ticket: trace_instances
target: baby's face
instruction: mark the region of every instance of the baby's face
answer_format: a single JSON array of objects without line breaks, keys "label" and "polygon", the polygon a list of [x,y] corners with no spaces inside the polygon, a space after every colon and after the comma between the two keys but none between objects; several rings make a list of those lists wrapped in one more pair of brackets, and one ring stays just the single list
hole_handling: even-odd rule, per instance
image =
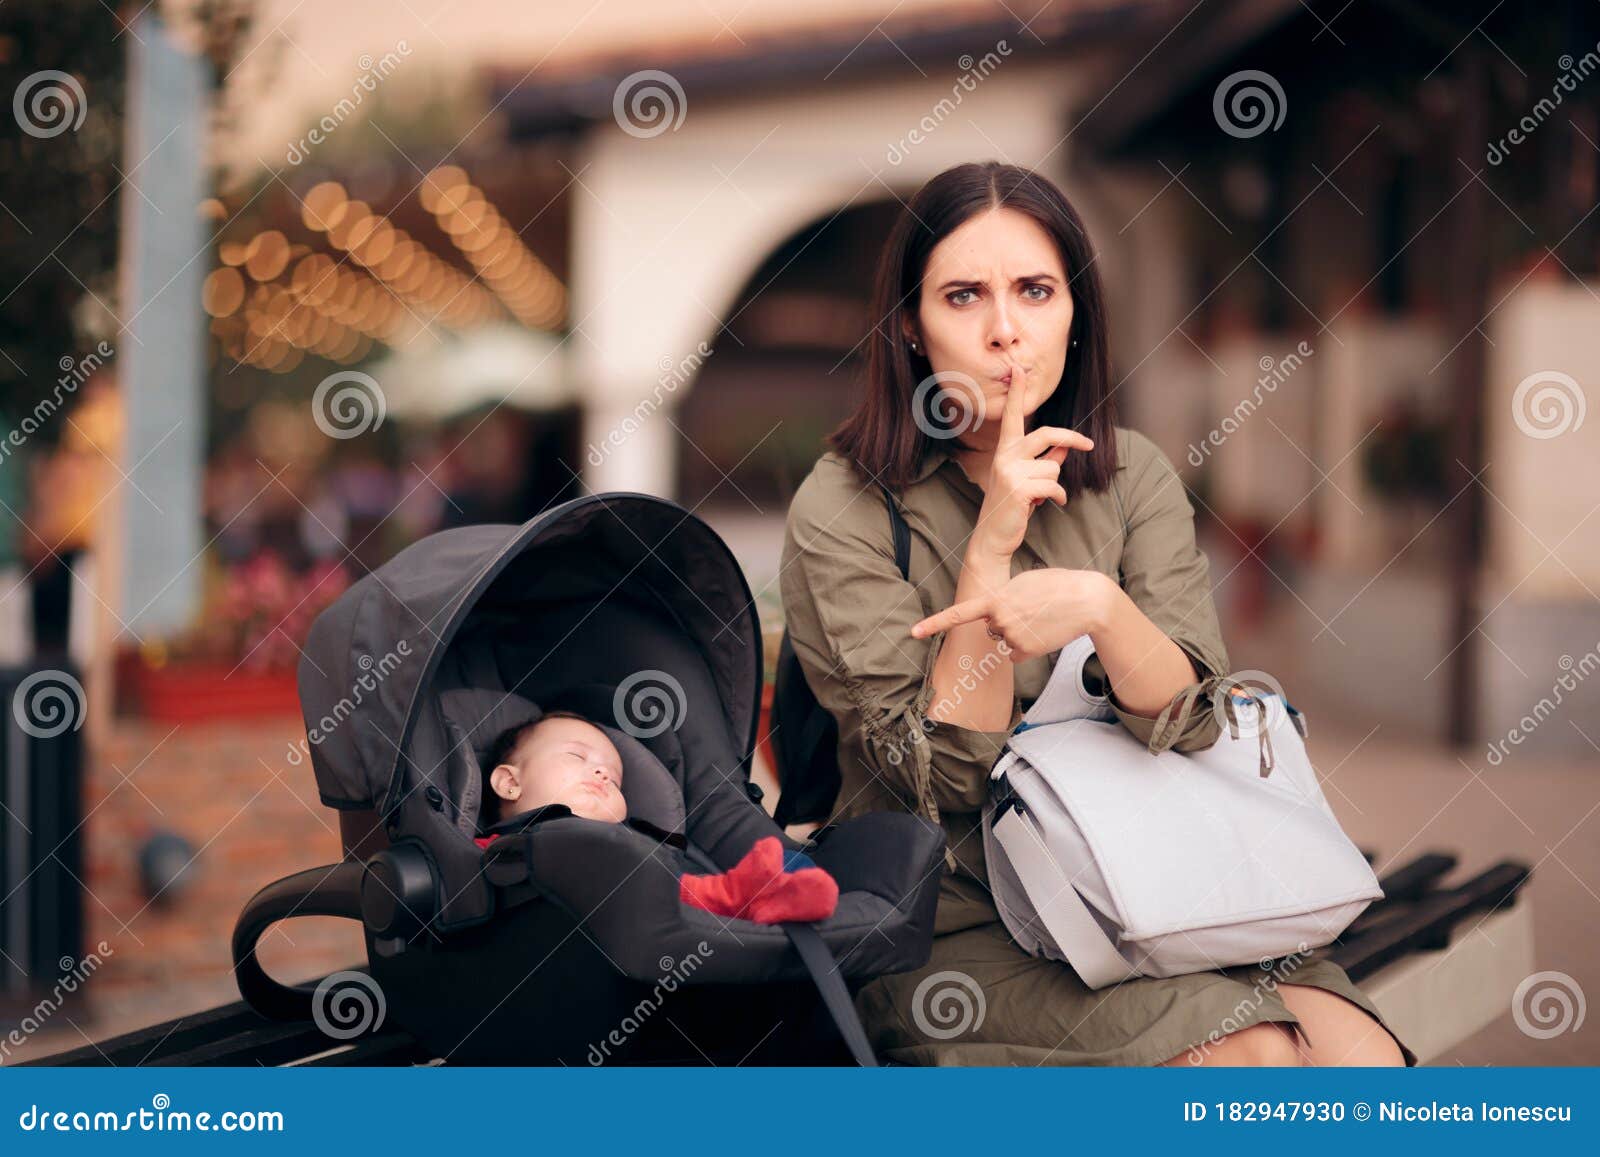
[{"label": "baby's face", "polygon": [[550,803],[566,804],[576,816],[617,824],[626,818],[627,808],[621,789],[623,770],[620,755],[602,730],[584,721],[564,717],[545,720],[526,733],[507,763],[499,764],[491,774],[491,785],[502,801],[502,820]]}]

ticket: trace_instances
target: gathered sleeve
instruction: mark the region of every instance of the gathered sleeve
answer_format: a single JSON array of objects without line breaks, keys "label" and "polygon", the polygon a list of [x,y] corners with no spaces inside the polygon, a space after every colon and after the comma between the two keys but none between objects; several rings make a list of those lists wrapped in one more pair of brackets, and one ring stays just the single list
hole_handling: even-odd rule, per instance
[{"label": "gathered sleeve", "polygon": [[[893,555],[893,539],[883,493],[875,486],[861,487],[841,464],[824,459],[802,485],[789,508],[780,581],[789,638],[813,693],[838,722],[841,740],[859,732],[859,746],[870,771],[916,811],[939,823],[939,812],[976,812],[987,798],[989,772],[1022,714],[1014,694],[1009,724],[1000,731],[975,730],[927,716],[933,694],[932,671],[945,635],[915,640],[909,628],[927,614],[916,586],[900,576]],[[962,677],[973,685],[987,673],[973,668]]]},{"label": "gathered sleeve", "polygon": [[[1120,572],[1121,586],[1141,612],[1188,655],[1196,667],[1197,681],[1228,673],[1229,664],[1212,595],[1208,560],[1196,544],[1193,507],[1180,478],[1162,451],[1145,436],[1129,430],[1126,451],[1127,470],[1118,472],[1117,493],[1125,525]],[[1171,746],[1180,752],[1202,749],[1216,742],[1221,730],[1211,710],[1193,712],[1192,716]],[[1148,745],[1157,720],[1126,711],[1112,696],[1111,705],[1128,730]],[[1085,670],[1104,683],[1104,670],[1095,656]]]}]

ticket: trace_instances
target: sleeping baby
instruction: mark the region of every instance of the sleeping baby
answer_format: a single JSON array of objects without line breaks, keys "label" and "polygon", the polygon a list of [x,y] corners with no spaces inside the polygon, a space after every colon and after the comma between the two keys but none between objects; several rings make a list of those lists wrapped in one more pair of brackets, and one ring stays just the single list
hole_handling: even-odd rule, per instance
[{"label": "sleeping baby", "polygon": [[[604,731],[582,716],[568,711],[550,711],[533,721],[509,727],[497,737],[485,760],[481,826],[485,834],[474,839],[481,849],[526,824],[539,822],[533,813],[559,805],[578,817],[616,824],[628,819],[627,805],[621,790],[623,767],[619,752]],[[785,849],[776,835],[758,839],[736,866],[727,872],[705,875],[685,873],[679,879],[679,901],[721,916],[737,917],[762,923],[811,922],[832,916],[840,893],[835,880],[800,851]]]},{"label": "sleeping baby", "polygon": [[606,733],[582,716],[567,711],[549,711],[533,721],[510,727],[498,736],[485,762],[485,782],[481,826],[486,829],[551,804],[564,805],[577,817],[620,824],[627,816],[627,805],[621,790],[623,767],[620,755]]}]

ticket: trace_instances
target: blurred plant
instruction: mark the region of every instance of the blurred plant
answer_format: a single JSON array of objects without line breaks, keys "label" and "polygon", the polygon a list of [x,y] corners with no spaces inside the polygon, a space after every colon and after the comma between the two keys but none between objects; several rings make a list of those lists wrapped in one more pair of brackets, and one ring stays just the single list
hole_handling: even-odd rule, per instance
[{"label": "blurred plant", "polygon": [[[103,297],[114,289],[121,179],[124,70],[124,43],[117,13],[94,0],[62,0],[58,3],[14,3],[0,7],[0,92],[39,102],[39,109],[19,115],[10,107],[0,119],[0,177],[9,211],[0,215],[0,283],[7,291],[0,318],[0,422],[8,426],[53,390],[61,373],[58,361],[82,354],[92,343],[73,315],[87,285]],[[46,442],[61,436],[63,423],[51,423],[39,433]]]},{"label": "blurred plant", "polygon": [[[475,147],[489,148],[499,144],[503,126],[494,119],[478,76],[466,65],[447,62],[430,66],[405,64],[406,78],[404,84],[378,86],[362,101],[360,112],[334,133],[323,123],[330,110],[320,104],[308,106],[297,139],[307,138],[312,128],[320,125],[325,139],[314,146],[317,165],[363,182],[386,180],[383,170],[391,168],[394,193],[403,194],[417,185],[419,176],[403,158],[434,155],[444,150],[472,155]],[[390,56],[398,54],[393,38],[374,41],[376,55],[390,49]],[[487,169],[476,163],[470,169],[480,181]]]},{"label": "blurred plant", "polygon": [[[123,158],[128,11],[96,0],[15,0],[0,7],[0,92],[42,102],[31,115],[48,120],[47,128],[28,130],[14,108],[0,119],[0,175],[8,211],[0,215],[0,283],[8,290],[0,320],[0,421],[14,421],[55,388],[61,359],[80,355],[100,336],[115,341],[116,269],[124,174],[137,169],[137,159]],[[182,39],[204,49],[214,65],[214,83],[227,75],[242,52],[253,21],[256,0],[172,0],[161,8]],[[60,423],[40,431],[46,443],[61,435]],[[218,107],[214,126],[228,123]]]},{"label": "blurred plant", "polygon": [[276,554],[264,549],[241,563],[221,566],[209,586],[201,624],[174,648],[176,655],[238,664],[244,669],[258,671],[294,670],[313,619],[349,586],[349,574],[342,565],[327,560],[297,574]]},{"label": "blurred plant", "polygon": [[163,14],[184,37],[189,38],[213,65],[213,85],[220,90],[246,52],[245,44],[255,24],[259,0],[170,0],[163,8]]}]

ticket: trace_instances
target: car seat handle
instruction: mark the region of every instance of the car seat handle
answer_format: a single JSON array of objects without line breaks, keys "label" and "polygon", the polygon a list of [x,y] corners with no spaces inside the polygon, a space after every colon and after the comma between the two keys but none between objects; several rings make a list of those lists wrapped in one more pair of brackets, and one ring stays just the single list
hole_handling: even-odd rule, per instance
[{"label": "car seat handle", "polygon": [[338,864],[320,866],[281,879],[263,888],[245,905],[235,926],[232,943],[235,976],[241,996],[258,1014],[273,1020],[312,1020],[314,986],[286,986],[266,974],[255,953],[259,940],[274,923],[292,916],[330,916],[361,920],[361,885],[365,864],[348,859]]}]

